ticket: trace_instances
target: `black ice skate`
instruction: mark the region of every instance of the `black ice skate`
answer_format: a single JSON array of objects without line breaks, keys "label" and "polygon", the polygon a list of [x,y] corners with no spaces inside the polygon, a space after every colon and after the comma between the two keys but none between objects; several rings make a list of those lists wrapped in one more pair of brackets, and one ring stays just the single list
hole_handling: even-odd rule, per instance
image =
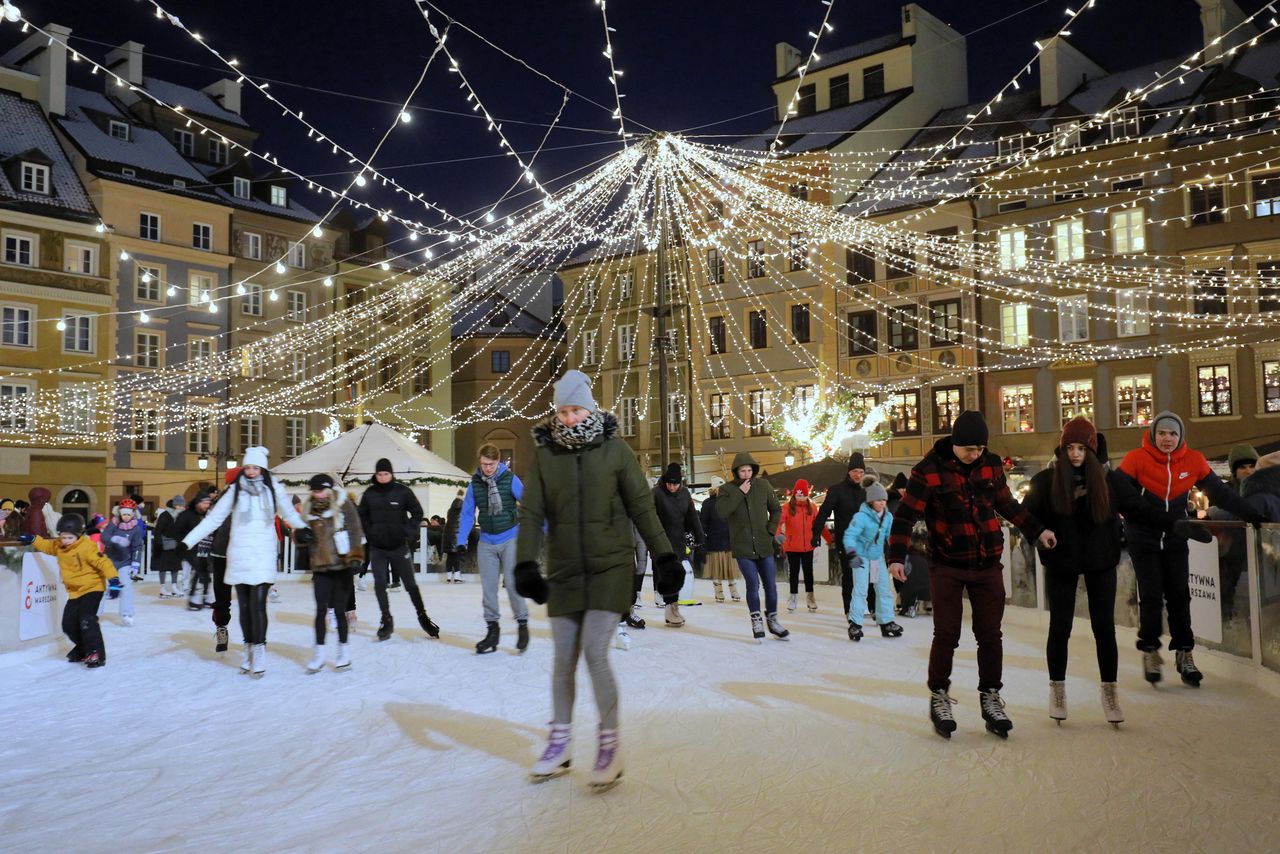
[{"label": "black ice skate", "polygon": [[753,636],[757,643],[761,642],[765,636],[765,632],[763,620],[759,612],[753,612],[750,614]]},{"label": "black ice skate", "polygon": [[929,714],[931,722],[936,732],[946,739],[950,739],[952,734],[956,729],[956,723],[951,708],[955,702],[944,688],[931,692]]},{"label": "black ice skate", "polygon": [[1175,652],[1176,668],[1184,684],[1193,687],[1200,687],[1203,676],[1194,663],[1192,650]]},{"label": "black ice skate", "polygon": [[376,634],[377,641],[386,641],[391,637],[394,630],[394,622],[392,617],[388,614],[383,616]]},{"label": "black ice skate", "polygon": [[880,629],[883,637],[888,637],[893,638],[900,637],[903,633],[903,628],[897,622],[892,621],[880,625]]},{"label": "black ice skate", "polygon": [[90,653],[82,659],[86,668],[90,669],[105,666],[105,657],[96,651]]},{"label": "black ice skate", "polygon": [[476,654],[483,654],[495,652],[497,649],[500,637],[499,624],[496,621],[487,623],[487,632],[484,638],[476,644]]},{"label": "black ice skate", "polygon": [[438,625],[433,622],[424,610],[418,610],[417,615],[418,621],[422,629],[426,632],[428,636],[434,639],[438,639],[440,635],[440,629]]},{"label": "black ice skate", "polygon": [[646,625],[645,620],[634,615],[634,611],[628,613],[624,616],[624,620],[628,628],[641,630],[645,629]]},{"label": "black ice skate", "polygon": [[1005,712],[1005,704],[996,688],[980,692],[980,702],[982,715],[987,731],[992,733],[1002,738],[1008,738],[1008,733],[1013,727],[1012,721]]},{"label": "black ice skate", "polygon": [[1158,651],[1153,650],[1142,652],[1142,659],[1144,675],[1145,680],[1153,685],[1161,681],[1162,677],[1161,668],[1163,663]]},{"label": "black ice skate", "polygon": [[853,621],[849,621],[848,626],[848,636],[850,640],[856,642],[861,640],[864,635],[862,627]]},{"label": "black ice skate", "polygon": [[529,644],[529,633],[527,624],[527,620],[518,620],[516,649],[521,653],[525,652]]},{"label": "black ice skate", "polygon": [[768,631],[774,635],[780,640],[786,640],[789,636],[790,632],[781,625],[779,621],[776,613],[769,613],[766,618],[766,624]]}]

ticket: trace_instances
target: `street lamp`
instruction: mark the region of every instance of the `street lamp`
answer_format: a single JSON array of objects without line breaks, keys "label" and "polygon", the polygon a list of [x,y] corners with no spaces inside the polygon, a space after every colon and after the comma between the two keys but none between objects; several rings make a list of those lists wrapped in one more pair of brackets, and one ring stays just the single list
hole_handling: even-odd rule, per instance
[{"label": "street lamp", "polygon": [[[212,454],[213,460],[226,459],[226,468],[229,470],[236,468],[236,459],[229,451],[217,451]],[[205,471],[209,468],[210,460],[210,454],[206,453],[201,453],[197,460],[197,465],[200,471]]]},{"label": "street lamp", "polygon": [[197,463],[198,468],[200,471],[204,471],[208,469],[209,461],[207,454],[202,453],[198,458]]},{"label": "street lamp", "polygon": [[787,468],[792,467],[795,463],[796,458],[794,453],[792,450],[788,450],[784,457],[784,463]]}]

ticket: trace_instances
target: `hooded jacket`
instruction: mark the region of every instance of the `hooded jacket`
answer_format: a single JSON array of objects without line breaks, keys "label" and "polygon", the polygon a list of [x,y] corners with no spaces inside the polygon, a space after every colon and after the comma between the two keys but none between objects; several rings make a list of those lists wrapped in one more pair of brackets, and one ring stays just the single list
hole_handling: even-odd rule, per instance
[{"label": "hooded jacket", "polygon": [[455,498],[446,513],[446,524],[442,539],[446,547],[454,546],[459,543],[460,521],[464,502],[462,498]]},{"label": "hooded jacket", "polygon": [[1014,499],[1008,488],[1001,459],[989,451],[984,452],[971,467],[962,466],[954,454],[952,438],[942,437],[912,470],[892,525],[887,556],[890,564],[904,562],[910,545],[912,529],[918,519],[924,518],[928,532],[930,560],[959,569],[988,570],[999,566],[1003,550],[1003,536],[998,516],[1002,517],[1035,540],[1045,528]]},{"label": "hooded jacket", "polygon": [[98,548],[88,537],[81,536],[70,546],[65,546],[58,540],[38,536],[31,544],[35,550],[55,557],[59,565],[60,575],[69,599],[75,599],[91,592],[105,592],[108,580],[119,576],[111,560],[99,553]]},{"label": "hooded jacket", "polygon": [[814,550],[812,543],[812,532],[814,521],[818,513],[817,506],[810,500],[798,501],[793,504],[789,501],[781,505],[781,520],[779,532],[784,534],[783,547],[784,552],[793,553],[808,553]]},{"label": "hooded jacket", "polygon": [[385,550],[404,550],[408,543],[417,543],[423,514],[421,505],[413,491],[393,477],[387,484],[381,484],[373,479],[361,498],[358,509],[363,532],[368,545]]},{"label": "hooded jacket", "polygon": [[532,428],[535,447],[520,506],[517,563],[539,562],[545,546],[548,616],[552,617],[592,610],[605,610],[619,615],[629,610],[634,600],[635,550],[632,535],[632,522],[655,558],[673,553],[656,512],[647,482],[631,447],[618,436],[618,423],[611,413],[601,411],[603,430],[599,439],[583,447],[570,449],[554,441],[551,416]]},{"label": "hooded jacket", "polygon": [[846,552],[851,552],[867,561],[884,560],[889,534],[893,524],[894,516],[886,508],[882,514],[878,514],[868,503],[864,503],[848,527],[842,540],[842,544]]},{"label": "hooded jacket", "polygon": [[[313,572],[325,572],[345,570],[349,562],[363,560],[364,554],[362,546],[363,537],[358,510],[340,486],[330,489],[335,497],[324,510],[314,510],[312,497],[308,495],[299,506],[299,514],[306,522],[314,536],[314,541],[307,546],[310,567]],[[345,538],[339,538],[339,532],[345,532]],[[345,539],[345,544],[338,543],[338,539]],[[339,545],[345,545],[344,551]]]},{"label": "hooded jacket", "polygon": [[692,497],[687,487],[681,484],[675,493],[668,492],[665,483],[660,481],[652,490],[653,503],[666,537],[681,560],[685,559],[688,547],[687,535],[692,535],[694,546],[705,543],[705,534],[698,512],[693,503]]},{"label": "hooded jacket", "polygon": [[45,537],[50,536],[45,515],[45,510],[51,499],[51,492],[45,487],[33,487],[28,494],[30,505],[26,510],[23,519],[23,533]]},{"label": "hooded jacket", "polygon": [[[736,558],[759,560],[773,555],[773,537],[781,520],[781,507],[769,480],[758,477],[759,466],[749,453],[739,452],[731,465],[735,479],[721,487],[716,511],[728,522],[732,555]],[[749,465],[752,470],[750,491],[744,494],[741,489],[743,482],[738,475],[738,468]]]}]

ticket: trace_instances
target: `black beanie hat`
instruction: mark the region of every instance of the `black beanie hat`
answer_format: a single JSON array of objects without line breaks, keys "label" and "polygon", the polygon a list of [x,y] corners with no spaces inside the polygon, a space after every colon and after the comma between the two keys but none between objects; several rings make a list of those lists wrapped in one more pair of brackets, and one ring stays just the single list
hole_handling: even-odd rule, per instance
[{"label": "black beanie hat", "polygon": [[394,474],[394,472],[390,460],[386,458],[381,458],[376,462],[375,469],[375,474],[379,472],[386,472]]},{"label": "black beanie hat", "polygon": [[677,463],[669,463],[662,478],[662,483],[673,483],[678,484],[683,482],[683,478],[681,466]]},{"label": "black beanie hat", "polygon": [[954,446],[987,446],[989,435],[988,428],[980,412],[973,410],[965,410],[954,420],[951,438]]},{"label": "black beanie hat", "polygon": [[859,452],[853,452],[850,456],[848,462],[847,470],[862,469],[865,471],[865,462],[863,454]]},{"label": "black beanie hat", "polygon": [[334,484],[331,475],[320,473],[313,476],[309,482],[309,489],[315,491],[325,489],[333,488]]}]

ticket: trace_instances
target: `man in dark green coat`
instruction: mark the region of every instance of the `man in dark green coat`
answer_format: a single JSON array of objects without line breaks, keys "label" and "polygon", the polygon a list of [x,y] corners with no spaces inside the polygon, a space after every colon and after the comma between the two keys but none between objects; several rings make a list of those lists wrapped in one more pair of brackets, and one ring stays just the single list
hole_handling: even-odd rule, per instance
[{"label": "man in dark green coat", "polygon": [[[749,453],[742,452],[735,457],[733,463],[734,480],[720,489],[716,510],[729,525],[730,547],[745,581],[747,600],[752,622],[753,635],[758,640],[764,638],[766,624],[770,632],[781,639],[789,636],[789,631],[782,627],[777,618],[776,566],[773,554],[773,539],[781,520],[781,508],[774,491],[767,479],[758,477],[759,466]],[[765,589],[765,616],[761,618],[759,588],[762,581]]]}]

